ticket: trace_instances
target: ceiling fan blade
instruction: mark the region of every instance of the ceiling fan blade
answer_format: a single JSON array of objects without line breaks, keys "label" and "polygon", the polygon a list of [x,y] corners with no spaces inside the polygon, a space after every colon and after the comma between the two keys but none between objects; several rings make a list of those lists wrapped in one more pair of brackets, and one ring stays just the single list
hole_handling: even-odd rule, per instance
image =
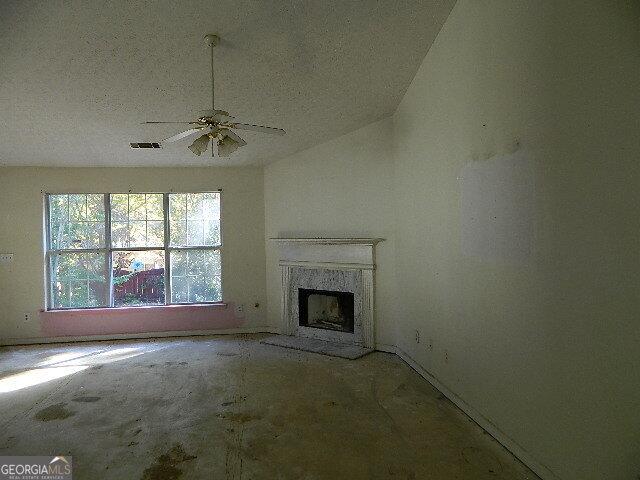
[{"label": "ceiling fan blade", "polygon": [[228,122],[234,119],[235,117],[229,115],[225,112],[221,112],[223,113],[217,113],[213,115],[213,118],[218,122]]},{"label": "ceiling fan blade", "polygon": [[141,124],[194,124],[199,122],[190,122],[186,121],[182,122],[174,122],[154,121],[148,121],[146,122],[141,122]]},{"label": "ceiling fan blade", "polygon": [[231,138],[236,142],[237,142],[239,147],[241,147],[247,145],[247,142],[245,141],[239,136],[234,132],[231,130],[227,129],[223,131],[225,135]]},{"label": "ceiling fan blade", "polygon": [[161,141],[160,143],[169,143],[177,141],[204,130],[207,127],[202,127],[198,128],[193,128],[182,132],[167,138]]},{"label": "ceiling fan blade", "polygon": [[188,148],[196,155],[199,156],[206,151],[210,139],[209,132],[197,138]]},{"label": "ceiling fan blade", "polygon": [[258,125],[238,123],[231,123],[230,126],[231,128],[244,130],[255,131],[265,133],[283,135],[286,133],[283,129],[272,127]]}]

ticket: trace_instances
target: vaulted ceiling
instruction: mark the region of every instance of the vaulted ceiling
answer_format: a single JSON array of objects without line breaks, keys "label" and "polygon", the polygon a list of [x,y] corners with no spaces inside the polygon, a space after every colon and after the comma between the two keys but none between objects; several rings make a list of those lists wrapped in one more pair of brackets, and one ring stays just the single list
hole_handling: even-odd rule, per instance
[{"label": "vaulted ceiling", "polygon": [[[0,1],[0,165],[99,166],[239,165],[262,164],[334,138],[393,113],[453,5],[454,0],[354,0],[254,1],[244,0],[76,2],[47,1],[34,2]],[[227,159],[194,156],[187,148],[188,138],[159,150],[131,150],[128,142],[160,140],[180,131],[179,125],[148,126],[140,123],[147,120],[190,121],[211,104],[209,51],[201,38],[212,31],[222,38],[215,51],[216,107],[227,110],[240,121],[278,126],[288,131],[284,137],[239,131],[248,143]]]}]

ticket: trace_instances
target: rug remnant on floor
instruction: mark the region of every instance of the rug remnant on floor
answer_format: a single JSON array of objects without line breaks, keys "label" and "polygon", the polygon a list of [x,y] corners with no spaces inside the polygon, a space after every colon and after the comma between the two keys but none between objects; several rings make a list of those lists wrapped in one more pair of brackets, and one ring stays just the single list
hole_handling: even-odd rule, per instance
[{"label": "rug remnant on floor", "polygon": [[317,339],[280,335],[264,338],[261,343],[303,351],[306,351],[331,356],[339,357],[353,360],[372,352],[375,349],[355,345],[335,343]]}]

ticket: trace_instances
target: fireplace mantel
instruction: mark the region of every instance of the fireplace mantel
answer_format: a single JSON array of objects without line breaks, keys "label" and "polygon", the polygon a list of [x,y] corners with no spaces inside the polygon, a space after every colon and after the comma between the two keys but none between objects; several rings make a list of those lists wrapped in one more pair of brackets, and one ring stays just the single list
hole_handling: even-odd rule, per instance
[{"label": "fireplace mantel", "polygon": [[375,245],[385,240],[380,238],[317,238],[275,238],[271,239],[279,244],[280,255],[279,266],[299,266],[313,268],[358,269],[373,270],[375,266]]},{"label": "fireplace mantel", "polygon": [[382,238],[331,238],[317,237],[301,238],[297,237],[289,238],[283,238],[278,237],[269,239],[273,241],[287,243],[297,243],[320,244],[332,244],[343,245],[347,244],[358,245],[374,245],[385,240]]},{"label": "fireplace mantel", "polygon": [[[376,245],[385,239],[379,238],[272,238],[279,246],[279,263],[282,275],[281,302],[283,333],[296,336],[304,336],[342,343],[352,343],[369,348],[374,348],[374,272],[376,265],[375,253]],[[310,288],[323,290],[348,291],[355,292],[356,316],[354,333],[328,332],[299,325],[298,296],[300,288]]]}]

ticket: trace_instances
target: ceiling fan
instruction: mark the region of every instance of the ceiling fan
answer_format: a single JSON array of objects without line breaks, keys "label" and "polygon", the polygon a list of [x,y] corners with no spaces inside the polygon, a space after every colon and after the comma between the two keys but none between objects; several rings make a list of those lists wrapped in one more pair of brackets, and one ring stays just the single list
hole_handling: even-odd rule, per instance
[{"label": "ceiling fan", "polygon": [[266,126],[236,122],[234,117],[230,116],[228,112],[215,109],[214,98],[215,100],[213,57],[213,50],[220,38],[214,34],[209,34],[204,37],[205,43],[211,48],[211,74],[212,96],[212,109],[203,111],[201,116],[194,121],[188,122],[171,122],[153,121],[143,122],[143,124],[187,124],[193,127],[158,142],[142,143],[130,143],[131,148],[161,148],[163,144],[170,143],[201,133],[188,148],[195,154],[199,156],[207,150],[210,140],[212,157],[215,155],[214,145],[217,146],[217,154],[222,157],[227,157],[239,148],[248,144],[232,130],[245,130],[273,134],[284,135],[285,131],[283,129]]}]

